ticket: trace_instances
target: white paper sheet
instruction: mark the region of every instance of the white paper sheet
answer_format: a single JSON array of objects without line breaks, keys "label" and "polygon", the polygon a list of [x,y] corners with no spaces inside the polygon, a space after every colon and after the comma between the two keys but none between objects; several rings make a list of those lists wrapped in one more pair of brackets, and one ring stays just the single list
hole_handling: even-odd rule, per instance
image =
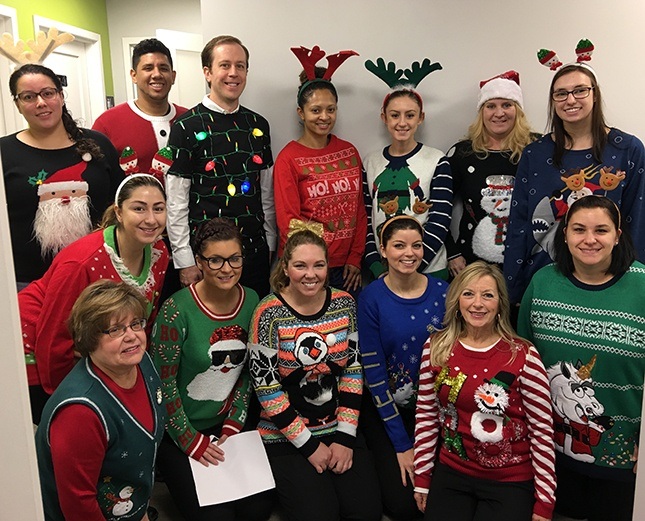
[{"label": "white paper sheet", "polygon": [[200,506],[218,504],[246,497],[275,487],[275,483],[262,441],[258,431],[250,431],[237,434],[228,438],[221,446],[225,453],[225,461],[220,463],[216,466],[211,464],[207,467],[191,458],[189,458]]}]

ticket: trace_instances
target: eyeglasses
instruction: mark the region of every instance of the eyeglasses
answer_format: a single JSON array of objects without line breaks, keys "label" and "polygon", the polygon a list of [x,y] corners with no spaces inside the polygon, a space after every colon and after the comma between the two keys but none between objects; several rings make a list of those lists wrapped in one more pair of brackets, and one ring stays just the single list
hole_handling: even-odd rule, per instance
[{"label": "eyeglasses", "polygon": [[212,270],[219,270],[223,268],[225,262],[227,262],[231,268],[236,269],[242,268],[244,257],[243,255],[234,255],[230,257],[226,258],[218,257],[205,257],[200,254],[198,256],[209,265],[207,266]]},{"label": "eyeglasses", "polygon": [[55,88],[45,88],[38,92],[24,91],[16,95],[13,99],[18,99],[22,103],[26,105],[29,104],[33,104],[37,102],[37,98],[40,97],[46,101],[53,99],[60,91]]},{"label": "eyeglasses", "polygon": [[147,319],[143,318],[134,320],[129,324],[121,326],[113,326],[101,332],[108,335],[112,338],[119,338],[125,335],[125,333],[128,327],[134,332],[138,332],[144,330],[147,323]]},{"label": "eyeglasses", "polygon": [[571,91],[563,90],[558,90],[553,92],[551,96],[553,101],[560,102],[566,101],[568,97],[571,93],[575,99],[582,99],[587,98],[594,87],[577,87]]}]

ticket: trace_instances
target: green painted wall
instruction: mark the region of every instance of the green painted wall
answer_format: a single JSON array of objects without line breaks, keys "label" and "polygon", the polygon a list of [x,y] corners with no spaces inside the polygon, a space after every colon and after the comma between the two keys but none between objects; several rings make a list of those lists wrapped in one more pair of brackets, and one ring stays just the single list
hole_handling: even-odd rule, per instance
[{"label": "green painted wall", "polygon": [[34,15],[54,20],[90,31],[101,35],[101,44],[103,60],[106,95],[114,95],[110,53],[109,36],[106,4],[106,0],[28,0],[0,0],[1,4],[17,9],[19,38],[26,41],[35,37],[33,19]]}]

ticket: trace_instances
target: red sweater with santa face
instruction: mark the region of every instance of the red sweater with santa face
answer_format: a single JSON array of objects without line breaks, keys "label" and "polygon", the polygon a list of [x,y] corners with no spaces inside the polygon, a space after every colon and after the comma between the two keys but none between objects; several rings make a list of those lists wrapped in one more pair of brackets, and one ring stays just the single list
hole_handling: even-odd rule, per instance
[{"label": "red sweater with santa face", "polygon": [[114,226],[97,231],[73,243],[61,251],[43,277],[33,282],[18,294],[23,341],[29,385],[41,385],[48,394],[52,393],[75,364],[72,339],[66,325],[73,305],[82,291],[93,282],[103,279],[126,282],[140,291],[148,303],[147,312],[149,321],[148,332],[155,317],[158,301],[169,259],[166,247],[161,239],[151,246],[146,246],[144,250],[144,263],[141,275],[134,277],[127,269],[116,253],[114,238]]},{"label": "red sweater with santa face", "polygon": [[437,454],[436,445],[441,442],[439,461],[454,470],[476,478],[506,482],[533,481],[535,485],[535,514],[550,518],[555,504],[555,483],[553,430],[549,389],[545,370],[537,352],[533,346],[515,338],[518,349],[512,360],[510,344],[501,339],[488,349],[469,349],[459,342],[455,344],[445,367],[433,366],[430,362],[431,343],[425,344],[421,363],[417,404],[415,438],[415,491],[427,493],[431,485],[431,478]]}]

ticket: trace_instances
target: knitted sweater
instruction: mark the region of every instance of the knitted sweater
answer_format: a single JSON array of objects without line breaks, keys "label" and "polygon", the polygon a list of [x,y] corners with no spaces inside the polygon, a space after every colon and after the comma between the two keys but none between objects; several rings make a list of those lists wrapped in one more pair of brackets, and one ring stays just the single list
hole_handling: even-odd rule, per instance
[{"label": "knitted sweater", "polygon": [[140,275],[136,277],[129,272],[116,252],[114,240],[114,226],[97,231],[75,242],[61,251],[43,277],[33,282],[18,294],[23,341],[29,384],[42,386],[47,393],[51,394],[75,364],[72,339],[66,325],[73,305],[82,291],[93,282],[104,278],[125,282],[140,291],[148,303],[147,310],[149,320],[154,321],[159,297],[168,264],[168,253],[162,239],[144,249],[144,264]]},{"label": "knitted sweater", "polygon": [[[154,482],[154,466],[157,449],[164,432],[165,416],[161,401],[161,394],[159,378],[148,356],[144,356],[139,366],[138,383],[132,390],[121,389],[104,375],[86,358],[77,364],[45,406],[41,423],[36,432],[36,444],[41,487],[46,518],[51,521],[90,519],[100,519],[92,514],[108,521],[124,519],[141,520],[145,515]],[[68,489],[58,492],[58,487],[72,485],[67,483],[61,483],[54,467],[51,444],[56,447],[55,440],[50,439],[50,431],[59,411],[79,406],[90,409],[100,425],[98,444],[105,445],[104,456],[97,461],[93,458],[91,463],[95,481],[87,484],[88,489],[82,491],[75,504],[70,502]],[[123,404],[123,398],[129,391],[136,391],[138,396],[127,396],[126,400],[149,409],[153,420],[151,431]],[[78,470],[79,474],[86,474],[88,462],[83,462],[83,467]],[[90,437],[94,440],[96,421],[92,421]],[[89,447],[89,453],[93,456],[93,447]],[[92,466],[98,462],[98,469]]]},{"label": "knitted sweater", "polygon": [[430,361],[430,342],[425,345],[421,363],[415,434],[415,491],[427,493],[431,485],[431,478],[437,454],[437,442],[442,441],[438,460],[452,469],[478,479],[511,482],[533,480],[535,487],[534,513],[550,519],[555,504],[555,460],[553,444],[553,429],[548,384],[544,367],[535,348],[519,339],[514,340],[518,348],[513,360],[509,344],[501,339],[487,350],[468,349],[459,342],[455,344],[445,367],[433,366]]},{"label": "knitted sweater", "polygon": [[554,413],[556,449],[564,455],[563,462],[580,473],[609,479],[634,481],[632,454],[639,439],[645,370],[645,266],[635,261],[626,273],[598,286],[587,285],[572,277],[564,277],[553,264],[545,267],[535,274],[524,296],[520,310],[518,331],[535,343],[547,368]]},{"label": "knitted sweater", "polygon": [[555,166],[552,159],[555,145],[549,133],[526,147],[518,167],[507,234],[504,258],[504,273],[508,284],[511,302],[519,303],[535,271],[553,261],[553,239],[558,223],[566,213],[570,203],[583,196],[593,194],[610,197],[620,208],[626,226],[631,233],[640,261],[645,259],[645,149],[640,139],[616,129],[611,129],[608,135],[608,141],[600,164],[596,163],[590,150],[572,150],[564,154],[561,169]]},{"label": "knitted sweater", "polygon": [[81,177],[88,185],[89,208],[92,226],[98,225],[105,209],[113,203],[116,189],[125,176],[120,167],[116,151],[107,138],[98,132],[83,129],[85,133],[97,143],[105,157],[101,159],[93,159],[86,163],[79,155],[74,146],[51,150],[34,148],[20,141],[14,134],[0,138],[0,150],[2,154],[2,162],[14,266],[17,282],[30,282],[42,277],[51,264],[54,256],[48,255],[43,259],[40,245],[34,237],[34,220],[39,207],[38,189],[44,181],[52,178],[58,171],[75,166],[83,169]]},{"label": "knitted sweater", "polygon": [[[463,210],[459,224],[459,235],[454,239],[450,234],[446,241],[448,260],[462,255],[468,264],[480,259],[499,264],[503,263],[504,241],[506,235],[512,192],[512,187],[497,197],[483,196],[482,191],[487,188],[486,178],[493,175],[516,176],[517,164],[512,164],[506,151],[489,151],[485,158],[474,152],[470,140],[464,140],[454,145],[448,152],[452,175],[455,199],[459,198],[462,202]],[[477,229],[475,244],[472,243]]]},{"label": "knitted sweater", "polygon": [[365,252],[366,264],[377,278],[385,269],[380,262],[379,238],[382,225],[390,217],[403,214],[415,217],[424,228],[424,257],[420,268],[426,272],[434,272],[446,268],[446,255],[444,243],[449,230],[453,197],[450,165],[441,151],[419,144],[406,156],[392,156],[389,152],[389,146],[384,148],[382,152],[371,153],[365,160],[365,173],[363,189],[368,221],[368,228]]},{"label": "knitted sweater", "polygon": [[367,228],[367,222],[361,190],[362,162],[355,147],[332,134],[329,143],[324,149],[312,149],[294,141],[287,144],[277,157],[274,172],[274,185],[276,216],[280,239],[278,253],[282,254],[291,219],[321,223],[324,228],[324,238],[327,245],[330,267],[339,267],[347,264],[360,267],[364,249],[364,239]]},{"label": "knitted sweater", "polygon": [[254,312],[249,340],[251,377],[262,408],[258,430],[266,444],[292,443],[306,458],[314,453],[319,445],[318,437],[333,436],[334,441],[351,448],[355,439],[363,384],[357,341],[355,302],[346,292],[327,288],[326,300],[321,310],[313,316],[303,316],[293,309],[277,294],[272,294],[263,299]]},{"label": "knitted sweater", "polygon": [[377,409],[396,452],[405,452],[413,447],[413,441],[407,433],[398,408],[414,410],[416,406],[416,397],[422,348],[429,334],[440,328],[445,310],[445,298],[448,284],[427,274],[427,286],[425,292],[417,298],[402,298],[388,288],[383,278],[377,279],[361,292],[358,303],[358,324],[362,361],[366,381]]},{"label": "knitted sweater", "polygon": [[153,158],[157,151],[165,147],[168,141],[171,126],[177,117],[185,113],[188,109],[171,103],[169,113],[162,116],[151,116],[141,111],[136,105],[134,101],[129,101],[118,105],[102,113],[94,123],[92,128],[106,135],[116,149],[119,156],[128,145],[137,153],[138,159],[137,167],[139,172],[149,172]]},{"label": "knitted sweater", "polygon": [[162,379],[164,400],[168,416],[167,430],[172,439],[188,455],[199,461],[211,440],[198,432],[223,423],[222,435],[231,435],[240,432],[246,419],[251,390],[246,359],[246,344],[250,319],[258,301],[258,295],[252,290],[238,285],[239,299],[233,311],[227,315],[217,315],[211,312],[200,299],[193,284],[177,292],[164,303],[157,317],[151,340],[151,354]]}]

